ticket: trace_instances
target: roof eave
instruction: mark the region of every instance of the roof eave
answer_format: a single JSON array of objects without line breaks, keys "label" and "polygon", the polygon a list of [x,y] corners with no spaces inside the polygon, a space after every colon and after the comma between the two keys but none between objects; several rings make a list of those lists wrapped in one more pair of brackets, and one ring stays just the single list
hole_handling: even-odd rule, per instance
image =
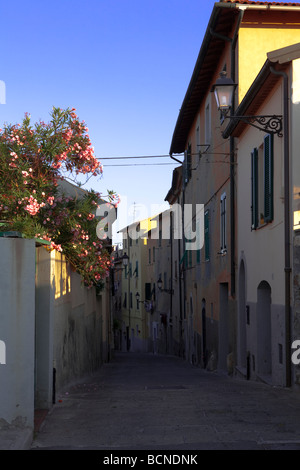
[{"label": "roof eave", "polygon": [[169,155],[182,153],[184,150],[184,145],[180,145],[175,141],[178,140],[178,135],[180,127],[184,119],[188,104],[197,81],[199,73],[203,65],[204,60],[207,54],[207,50],[213,36],[212,33],[216,26],[221,9],[232,9],[237,10],[239,4],[231,3],[225,3],[219,2],[214,4],[213,10],[208,24],[206,30],[198,56],[187,91],[186,92],[177,120],[173,134],[172,140],[169,153],[171,154]]}]

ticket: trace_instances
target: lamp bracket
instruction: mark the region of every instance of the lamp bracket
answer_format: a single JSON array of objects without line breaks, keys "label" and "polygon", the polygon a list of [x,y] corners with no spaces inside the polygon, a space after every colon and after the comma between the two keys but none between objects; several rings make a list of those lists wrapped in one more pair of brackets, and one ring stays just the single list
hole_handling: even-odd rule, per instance
[{"label": "lamp bracket", "polygon": [[269,134],[276,134],[280,137],[282,137],[282,115],[268,115],[246,116],[238,116],[235,115],[231,116],[223,116],[229,119],[234,122],[241,121]]}]

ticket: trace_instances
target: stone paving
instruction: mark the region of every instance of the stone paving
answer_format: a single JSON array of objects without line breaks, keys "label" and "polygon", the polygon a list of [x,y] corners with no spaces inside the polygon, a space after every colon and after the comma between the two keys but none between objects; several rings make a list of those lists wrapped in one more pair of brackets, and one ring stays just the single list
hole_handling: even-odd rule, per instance
[{"label": "stone paving", "polygon": [[192,366],[180,358],[148,354],[117,353],[112,361],[101,368],[98,373],[61,391],[57,397],[57,402],[46,418],[32,442],[31,449],[112,450],[223,450],[300,450],[300,392],[289,389],[276,388],[260,382],[253,382],[231,377],[218,372],[209,372]]}]

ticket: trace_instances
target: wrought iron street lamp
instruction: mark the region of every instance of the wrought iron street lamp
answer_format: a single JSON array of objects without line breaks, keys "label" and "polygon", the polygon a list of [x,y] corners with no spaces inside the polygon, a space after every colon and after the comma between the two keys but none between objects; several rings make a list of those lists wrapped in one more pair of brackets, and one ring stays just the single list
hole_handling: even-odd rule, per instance
[{"label": "wrought iron street lamp", "polygon": [[146,304],[147,302],[146,300],[142,301],[144,300],[140,300],[140,295],[138,291],[135,296],[136,296],[136,301],[137,299],[138,304],[141,303],[142,303]]},{"label": "wrought iron street lamp", "polygon": [[276,134],[282,138],[282,115],[262,115],[252,116],[241,115],[243,116],[232,115],[228,116],[228,113],[232,107],[234,92],[237,86],[230,77],[228,79],[226,72],[222,71],[219,77],[211,90],[214,93],[218,109],[219,109],[224,119],[229,119],[232,121],[242,121],[260,130],[270,134]]},{"label": "wrought iron street lamp", "polygon": [[166,292],[173,295],[174,291],[173,289],[162,289],[163,281],[162,283],[161,277],[160,277],[157,282],[157,285],[160,292]]},{"label": "wrought iron street lamp", "polygon": [[222,71],[220,74],[220,79],[219,77],[214,85],[213,84],[212,90],[214,93],[218,109],[219,109],[224,117],[225,117],[231,108],[232,107],[233,97],[237,85],[232,79],[227,77],[226,71]]},{"label": "wrought iron street lamp", "polygon": [[123,266],[126,267],[128,266],[129,258],[127,254],[125,253],[127,252],[125,252],[122,258]]}]

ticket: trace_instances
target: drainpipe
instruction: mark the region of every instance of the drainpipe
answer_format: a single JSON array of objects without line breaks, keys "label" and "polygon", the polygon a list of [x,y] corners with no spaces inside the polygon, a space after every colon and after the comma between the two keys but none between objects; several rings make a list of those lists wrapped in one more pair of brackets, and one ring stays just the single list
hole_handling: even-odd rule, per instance
[{"label": "drainpipe", "polygon": [[170,228],[171,232],[170,243],[170,276],[171,280],[170,285],[170,311],[169,326],[169,330],[171,326],[172,335],[170,335],[170,346],[172,349],[168,352],[173,355],[173,235],[173,225],[174,223],[173,218],[173,214],[174,213],[170,212]]},{"label": "drainpipe", "polygon": [[130,277],[131,273],[130,266],[130,239],[128,227],[127,228],[127,233],[128,253],[128,326],[127,345],[127,351],[129,352],[131,348],[131,318],[130,295]]},{"label": "drainpipe", "polygon": [[[186,245],[184,229],[184,218],[185,198],[185,184],[183,180],[182,199],[182,230],[183,250],[183,256],[185,256],[186,250]],[[182,324],[186,319],[186,272],[184,264],[185,261],[183,259],[183,283],[182,281],[183,289],[182,297],[183,307],[183,315]],[[185,360],[186,356],[186,349],[184,346],[184,352],[183,356]],[[186,337],[184,335],[183,342]]]},{"label": "drainpipe", "polygon": [[[179,263],[181,259],[182,254],[181,251],[181,243],[180,245],[181,240],[179,239],[177,240],[178,246],[178,268],[179,290],[179,299],[180,319],[180,343],[179,348],[181,352],[181,350],[183,341],[182,334],[182,326],[183,322],[182,317],[183,317],[182,308],[182,283],[181,278],[180,265]],[[178,198],[178,204],[179,202],[179,196]]]},{"label": "drainpipe", "polygon": [[[234,297],[235,295],[235,282],[236,284],[235,267],[236,232],[235,234],[236,227],[235,214],[235,159],[234,155],[235,147],[235,138],[232,136],[230,136],[230,206],[231,240],[231,296]],[[238,34],[241,23],[243,19],[245,9],[242,7],[240,7],[239,16],[231,45],[231,77],[233,81],[235,81],[236,67],[235,53]],[[231,110],[231,114],[234,114],[235,104],[235,100],[233,95],[233,101]]]},{"label": "drainpipe", "polygon": [[291,360],[290,356],[291,350],[291,302],[290,298],[291,294],[291,270],[290,247],[290,182],[289,151],[289,105],[288,101],[289,93],[288,75],[284,72],[275,70],[271,65],[270,70],[272,74],[283,76],[284,91],[283,89],[284,96],[283,98],[284,110],[283,121],[284,155],[284,235],[285,271],[285,336],[286,358],[286,387],[291,387]]},{"label": "drainpipe", "polygon": [[[230,249],[231,257],[230,264],[231,286],[231,296],[235,297],[235,253],[236,243],[235,224],[236,226],[235,217],[235,185],[234,174],[235,162],[234,158],[235,142],[234,137],[230,136],[230,228]],[[244,12],[247,7],[243,6],[238,6],[239,10],[239,16],[232,39],[216,32],[210,29],[210,34],[220,39],[231,43],[231,77],[235,82],[236,65],[235,52],[239,29],[244,15]],[[236,8],[235,4],[223,4],[218,6],[226,7],[230,5],[231,8]],[[231,115],[233,115],[235,107],[234,102],[234,95],[231,110]]]}]

